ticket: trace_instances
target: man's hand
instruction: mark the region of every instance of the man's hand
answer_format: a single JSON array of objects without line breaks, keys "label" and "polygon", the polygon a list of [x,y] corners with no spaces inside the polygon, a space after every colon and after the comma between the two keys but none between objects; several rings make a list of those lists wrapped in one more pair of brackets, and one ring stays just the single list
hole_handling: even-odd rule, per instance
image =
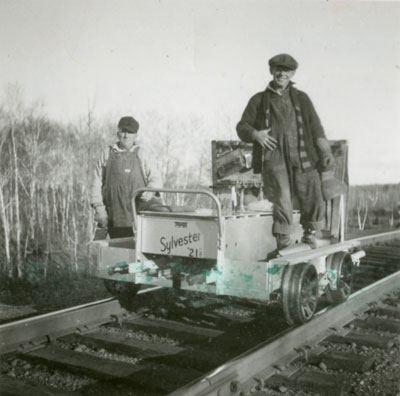
[{"label": "man's hand", "polygon": [[155,194],[154,192],[150,191],[145,191],[141,194],[140,198],[144,201],[148,201],[154,198]]},{"label": "man's hand", "polygon": [[324,138],[318,138],[317,141],[317,146],[319,150],[320,154],[320,165],[323,171],[331,170],[334,168],[335,160],[333,155],[328,141]]},{"label": "man's hand", "polygon": [[95,220],[101,228],[107,228],[108,222],[108,216],[104,205],[100,205],[95,207]]},{"label": "man's hand", "polygon": [[277,145],[277,140],[273,137],[268,135],[270,134],[271,128],[262,130],[258,131],[255,131],[253,137],[255,141],[259,143],[262,147],[266,149],[273,150],[275,149]]},{"label": "man's hand", "polygon": [[322,170],[327,171],[327,170],[331,170],[334,168],[335,160],[332,154],[330,153],[324,153],[326,154],[322,155],[320,160],[321,164]]}]

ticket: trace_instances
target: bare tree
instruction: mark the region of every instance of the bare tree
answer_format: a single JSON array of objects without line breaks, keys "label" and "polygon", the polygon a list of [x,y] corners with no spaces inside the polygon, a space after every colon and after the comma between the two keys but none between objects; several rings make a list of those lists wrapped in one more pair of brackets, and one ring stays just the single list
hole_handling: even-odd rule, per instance
[{"label": "bare tree", "polygon": [[364,230],[369,208],[368,201],[365,197],[363,192],[360,192],[359,196],[358,197],[357,210],[357,214],[359,230],[363,231]]},{"label": "bare tree", "polygon": [[3,192],[3,186],[6,180],[4,178],[0,184],[0,218],[3,226],[4,238],[5,259],[6,259],[4,268],[2,269],[10,274],[11,268],[10,242],[10,227],[7,216],[6,211],[6,207]]}]

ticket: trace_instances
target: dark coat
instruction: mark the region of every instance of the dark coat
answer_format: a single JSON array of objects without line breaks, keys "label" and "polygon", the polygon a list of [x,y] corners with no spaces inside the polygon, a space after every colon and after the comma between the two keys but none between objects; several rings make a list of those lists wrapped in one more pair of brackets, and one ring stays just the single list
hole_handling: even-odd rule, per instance
[{"label": "dark coat", "polygon": [[[262,148],[258,143],[253,141],[253,132],[265,129],[266,127],[264,103],[266,102],[264,96],[268,94],[267,90],[256,94],[250,99],[248,104],[245,109],[241,119],[236,128],[239,138],[243,141],[249,143],[253,143],[253,151],[252,166],[255,173],[260,173],[262,168]],[[291,85],[290,90],[291,97],[299,104],[303,120],[304,134],[304,139],[308,157],[313,167],[316,167],[319,159],[316,147],[318,138],[326,138],[324,131],[319,118],[311,101],[305,92],[298,90]]]}]

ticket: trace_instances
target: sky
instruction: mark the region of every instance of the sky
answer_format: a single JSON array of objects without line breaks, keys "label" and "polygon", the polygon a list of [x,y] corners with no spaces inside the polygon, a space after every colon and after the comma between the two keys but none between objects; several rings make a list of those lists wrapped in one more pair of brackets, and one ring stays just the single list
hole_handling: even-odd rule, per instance
[{"label": "sky", "polygon": [[279,53],[289,53],[298,61],[299,67],[294,79],[297,88],[307,92],[314,104],[329,139],[347,139],[349,143],[349,168],[351,184],[389,183],[400,182],[400,44],[400,2],[332,1],[198,0],[0,0],[0,97],[8,84],[17,82],[23,89],[27,101],[43,101],[45,111],[51,118],[65,122],[76,120],[87,112],[89,102],[99,116],[110,114],[139,116],[145,112],[155,110],[164,116],[187,118],[195,115],[217,125],[217,117],[228,116],[232,121],[231,138],[236,139],[235,125],[252,95],[265,89],[270,79],[268,59]]}]

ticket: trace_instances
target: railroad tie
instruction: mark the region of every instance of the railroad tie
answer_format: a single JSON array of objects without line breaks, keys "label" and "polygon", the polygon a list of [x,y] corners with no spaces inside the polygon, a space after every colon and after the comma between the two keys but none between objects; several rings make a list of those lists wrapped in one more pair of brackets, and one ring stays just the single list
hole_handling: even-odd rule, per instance
[{"label": "railroad tie", "polygon": [[333,375],[317,372],[307,372],[299,371],[290,377],[287,377],[283,375],[275,375],[265,381],[264,385],[273,389],[277,389],[283,386],[294,390],[298,390],[314,392],[320,394],[336,396],[341,396],[350,390],[351,384],[347,382],[344,376]]},{"label": "railroad tie", "polygon": [[379,307],[378,307],[375,312],[378,316],[392,317],[398,319],[400,319],[400,309],[393,308]]},{"label": "railroad tie", "polygon": [[391,332],[396,334],[400,334],[400,321],[396,320],[386,319],[373,317],[369,317],[365,319],[356,319],[351,323],[356,327],[364,329],[370,329],[382,331],[386,331]]},{"label": "railroad tie", "polygon": [[326,369],[341,370],[339,369],[345,370],[349,372],[364,372],[370,369],[375,360],[374,358],[358,355],[353,353],[337,351],[328,351],[318,356],[313,356],[310,360],[310,364],[319,366],[319,365],[323,364]]},{"label": "railroad tie", "polygon": [[387,350],[393,347],[396,341],[395,337],[377,335],[371,334],[364,334],[352,331],[344,336],[334,334],[330,336],[325,340],[328,342],[342,344],[354,344],[361,347],[362,346],[377,348]]}]

